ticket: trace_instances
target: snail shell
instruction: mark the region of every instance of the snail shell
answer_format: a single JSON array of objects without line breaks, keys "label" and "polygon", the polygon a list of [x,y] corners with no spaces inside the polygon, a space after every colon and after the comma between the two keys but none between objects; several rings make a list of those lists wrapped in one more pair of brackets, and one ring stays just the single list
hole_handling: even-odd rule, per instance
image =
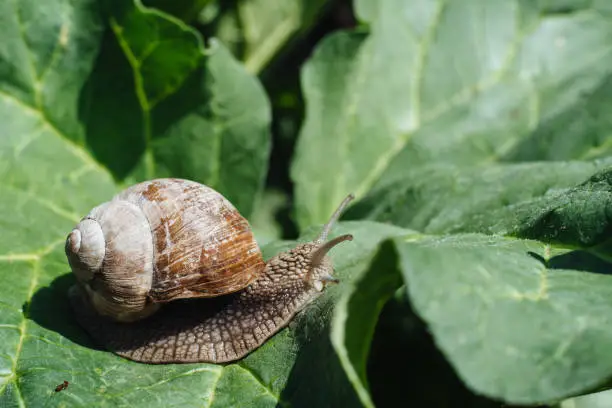
[{"label": "snail shell", "polygon": [[157,179],[136,184],[116,196],[110,201],[95,207],[72,231],[67,238],[66,251],[69,263],[79,282],[88,293],[96,312],[119,321],[135,321],[151,315],[163,303],[182,298],[213,297],[238,291],[249,285],[262,271],[265,266],[262,256],[248,223],[228,200],[211,188],[195,182],[179,179]]}]

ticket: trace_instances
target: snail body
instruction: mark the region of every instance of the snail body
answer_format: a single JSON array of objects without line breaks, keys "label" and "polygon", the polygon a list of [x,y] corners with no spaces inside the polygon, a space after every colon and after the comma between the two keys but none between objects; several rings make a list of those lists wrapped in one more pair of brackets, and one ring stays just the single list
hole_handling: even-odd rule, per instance
[{"label": "snail body", "polygon": [[157,179],[136,184],[91,210],[70,233],[66,241],[66,255],[78,283],[70,290],[70,299],[78,321],[95,340],[117,354],[136,361],[151,363],[201,362],[226,362],[239,359],[258,347],[279,330],[287,325],[295,315],[320,294],[328,283],[337,282],[333,275],[333,264],[326,254],[334,245],[353,238],[347,234],[328,241],[327,236],[333,224],[353,196],[347,197],[314,242],[303,243],[264,262],[262,255],[248,224],[231,203],[215,190],[196,182],[179,179]]}]

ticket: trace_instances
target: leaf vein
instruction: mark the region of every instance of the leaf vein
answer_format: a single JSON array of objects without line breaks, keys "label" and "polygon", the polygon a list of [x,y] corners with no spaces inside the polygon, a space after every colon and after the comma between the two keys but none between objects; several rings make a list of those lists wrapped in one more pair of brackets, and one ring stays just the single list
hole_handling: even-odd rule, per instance
[{"label": "leaf vein", "polygon": [[224,371],[222,368],[220,371],[219,369],[219,374],[212,384],[210,397],[209,398],[208,404],[205,408],[211,408],[211,407],[213,403],[216,390],[217,387],[221,377],[222,377]]},{"label": "leaf vein", "polygon": [[123,35],[123,29],[115,18],[110,18],[110,25],[121,48],[131,68],[134,81],[135,92],[142,112],[143,120],[143,136],[145,144],[145,156],[144,160],[146,178],[152,178],[155,172],[155,164],[150,147],[152,140],[151,119],[150,112],[151,108],[144,86],[144,80],[140,71],[140,62],[133,52],[127,40]]},{"label": "leaf vein", "polygon": [[10,94],[0,90],[0,97],[4,97],[4,100],[21,108],[28,114],[40,120],[45,128],[62,140],[68,149],[73,155],[85,163],[87,163],[101,172],[106,174],[108,171],[92,158],[90,154],[85,151],[82,146],[76,144],[66,135],[60,130],[45,116],[43,112],[36,107],[30,105]]},{"label": "leaf vein", "polygon": [[25,51],[28,57],[28,65],[30,73],[32,84],[31,84],[35,99],[36,103],[40,108],[41,104],[40,84],[37,80],[37,73],[34,64],[34,56],[31,50],[30,44],[28,42],[26,37],[24,24],[21,11],[20,4],[19,0],[14,1],[15,10],[15,14],[17,18],[17,23],[19,27],[19,33],[24,46]]},{"label": "leaf vein", "polygon": [[57,205],[51,201],[42,198],[37,196],[34,191],[27,191],[11,185],[2,185],[0,188],[1,189],[11,190],[16,193],[22,194],[32,201],[37,203],[51,211],[51,212],[64,218],[75,223],[77,223],[81,218],[80,216],[72,212]]},{"label": "leaf vein", "polygon": [[250,369],[242,364],[239,363],[235,365],[249,374],[266,392],[268,394],[274,398],[282,406],[288,406],[290,405],[281,401],[280,396],[272,391],[263,381],[263,380]]},{"label": "leaf vein", "polygon": [[138,391],[147,391],[152,388],[160,386],[173,381],[176,379],[188,376],[202,372],[218,373],[224,371],[221,369],[214,369],[210,367],[200,367],[195,369],[185,372],[180,373],[163,379],[151,384],[142,386],[138,386],[127,389],[122,392],[115,394],[110,395],[113,397],[123,397],[133,392]]},{"label": "leaf vein", "polygon": [[[355,190],[355,195],[358,197],[367,193],[372,183],[376,181],[384,171],[392,158],[396,156],[421,126],[423,119],[421,111],[422,91],[424,76],[423,76],[426,58],[429,54],[431,41],[435,36],[438,29],[442,14],[447,4],[445,0],[440,0],[435,13],[425,35],[420,42],[419,47],[419,51],[415,63],[415,72],[412,83],[411,101],[412,101],[415,120],[413,130],[403,135],[400,134],[395,143],[386,153],[382,154],[376,162],[372,170],[363,180]],[[343,188],[338,191],[343,192]]]},{"label": "leaf vein", "polygon": [[[65,238],[61,238],[42,248],[31,253],[14,253],[4,254],[0,255],[0,262],[17,262],[22,261],[26,262],[31,261],[37,261],[54,250],[57,246],[65,244]],[[0,307],[2,306],[2,302],[0,302]]]},{"label": "leaf vein", "polygon": [[[511,67],[511,63],[516,57],[518,47],[528,33],[535,28],[540,21],[538,20],[532,25],[518,32],[508,49],[504,62],[500,68],[483,79],[474,84],[469,85],[443,101],[441,104],[428,110],[427,112],[421,113],[419,108],[418,115],[419,119],[416,127],[398,138],[396,143],[385,153],[381,155],[371,171],[363,180],[355,190],[355,194],[359,196],[366,193],[369,189],[372,183],[376,181],[384,171],[395,156],[402,150],[413,135],[426,124],[433,122],[448,112],[455,107],[469,103],[476,94],[484,92],[496,85],[503,80]],[[424,45],[428,37],[433,38],[437,29],[445,1],[440,1],[436,16],[432,21],[428,34],[423,40]],[[421,51],[420,58],[426,58],[426,53]],[[421,72],[424,68],[424,63],[421,69]]]},{"label": "leaf vein", "polygon": [[26,299],[26,306],[21,316],[21,321],[18,326],[20,333],[13,360],[10,371],[9,379],[0,389],[0,394],[3,393],[7,385],[12,382],[14,384],[19,401],[20,406],[25,406],[19,386],[17,372],[18,362],[22,351],[25,338],[27,334],[27,327],[28,319],[25,317],[28,315],[31,305],[31,300],[39,280],[41,269],[40,261],[33,261],[32,276]]},{"label": "leaf vein", "polygon": [[[347,102],[343,104],[344,110],[344,114],[340,116],[345,118],[345,122],[338,120],[333,134],[338,135],[339,143],[339,150],[337,159],[339,163],[347,163],[347,158],[349,150],[351,129],[355,124],[357,116],[357,108],[365,93],[359,91],[366,82],[372,59],[371,54],[373,49],[372,44],[366,42],[363,46],[368,52],[360,56],[360,60],[363,61],[363,65],[358,66],[357,73],[353,86],[350,87],[345,98]],[[333,203],[341,202],[346,192],[347,179],[348,171],[341,170],[337,178],[338,182],[338,187],[334,191]],[[319,203],[319,213],[327,213],[327,209],[320,209],[321,204],[328,205],[324,200]]]},{"label": "leaf vein", "polygon": [[50,69],[56,62],[59,55],[61,55],[60,50],[65,49],[62,41],[68,23],[65,19],[58,32],[57,39],[48,64],[44,68],[40,74],[39,73],[36,79],[41,89],[43,87],[45,78]]}]

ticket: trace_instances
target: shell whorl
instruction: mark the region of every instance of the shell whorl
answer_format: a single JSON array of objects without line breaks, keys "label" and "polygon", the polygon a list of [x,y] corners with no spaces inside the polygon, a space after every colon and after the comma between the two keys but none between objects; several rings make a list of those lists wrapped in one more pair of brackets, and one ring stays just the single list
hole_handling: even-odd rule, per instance
[{"label": "shell whorl", "polygon": [[100,224],[95,220],[87,218],[78,223],[68,236],[66,242],[66,252],[68,259],[70,265],[79,280],[88,281],[92,279],[94,272],[100,269],[105,255],[105,238]]},{"label": "shell whorl", "polygon": [[[93,305],[100,314],[122,321],[133,321],[149,315],[158,307],[148,302],[147,297],[151,287],[153,278],[153,253],[152,236],[148,220],[139,208],[134,204],[124,200],[114,199],[93,209],[77,226],[70,234],[67,240],[66,250],[71,266],[78,280],[90,296]],[[77,262],[73,262],[76,254]],[[77,246],[80,250],[75,253]]]}]

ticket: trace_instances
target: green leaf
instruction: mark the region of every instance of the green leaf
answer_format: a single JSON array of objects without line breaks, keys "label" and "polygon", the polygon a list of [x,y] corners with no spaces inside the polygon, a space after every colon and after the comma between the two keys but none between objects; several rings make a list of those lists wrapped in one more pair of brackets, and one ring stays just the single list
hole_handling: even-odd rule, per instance
[{"label": "green leaf", "polygon": [[[612,163],[611,158],[586,162],[577,161],[565,162],[545,162],[510,164],[500,164],[478,167],[459,167],[440,164],[407,174],[404,178],[379,189],[373,190],[345,214],[345,219],[367,219],[390,223],[432,234],[467,232],[478,232],[516,235],[543,240],[543,234],[521,232],[556,205],[561,206],[581,191],[588,195],[594,188],[606,190],[604,183],[587,182],[580,186],[574,187],[590,178],[597,170],[608,169]],[[597,200],[592,204],[606,206],[607,200]],[[581,198],[575,197],[577,201],[582,202]]]},{"label": "green leaf", "polygon": [[[322,221],[339,198],[353,191],[359,199],[374,186],[381,187],[436,163],[470,166],[504,161],[543,158],[592,158],[610,154],[610,145],[605,123],[610,114],[609,104],[601,105],[612,69],[612,48],[608,39],[612,34],[612,16],[597,9],[602,6],[588,2],[580,3],[568,13],[560,14],[542,2],[487,0],[461,2],[381,0],[376,6],[359,4],[363,19],[369,19],[369,33],[341,32],[323,40],[302,72],[302,83],[307,105],[306,118],[298,143],[291,174],[296,186],[296,216],[301,227]],[[571,122],[572,137],[562,134]],[[583,111],[574,122],[576,109]],[[532,149],[534,143],[540,143],[543,147]]]},{"label": "green leaf", "polygon": [[[390,240],[382,243],[366,272],[360,276],[349,289],[343,293],[335,308],[331,328],[332,343],[349,378],[364,406],[373,406],[373,399],[377,406],[394,406],[399,404],[407,406],[434,406],[447,407],[462,406],[476,408],[499,408],[501,402],[475,394],[462,383],[442,354],[436,347],[425,324],[414,312],[403,284],[398,266],[398,254],[394,243]],[[410,375],[406,382],[406,370],[417,375]]]},{"label": "green leaf", "polygon": [[97,159],[109,167],[117,179],[126,183],[170,175],[199,181],[218,190],[234,203],[243,214],[249,215],[253,209],[253,203],[263,184],[270,150],[270,112],[269,103],[261,86],[218,42],[211,40],[209,48],[204,49],[200,34],[176,19],[157,10],[144,8],[139,1],[129,2],[110,2],[108,20],[110,28],[106,33],[95,69],[91,74],[81,102],[81,115],[86,125],[86,143]]},{"label": "green leaf", "polygon": [[280,209],[287,205],[287,201],[288,197],[280,190],[267,190],[260,196],[260,200],[256,203],[254,211],[249,220],[256,239],[259,245],[262,246],[270,242],[280,239],[282,235],[282,228],[276,220],[276,215]]},{"label": "green leaf", "polygon": [[347,290],[343,294],[336,306],[333,316],[331,334],[332,343],[345,370],[362,403],[366,407],[375,407],[370,397],[366,375],[366,367],[369,351],[377,321],[383,307],[387,301],[402,284],[396,265],[396,257],[393,246],[388,243],[380,248],[367,271]]},{"label": "green leaf", "polygon": [[608,390],[603,392],[573,398],[562,402],[559,406],[559,408],[606,408],[612,404],[612,391]]},{"label": "green leaf", "polygon": [[[471,234],[459,234],[451,236],[429,236],[413,233],[384,243],[368,269],[341,298],[335,311],[332,327],[332,340],[345,370],[365,406],[373,406],[368,390],[365,369],[373,329],[383,304],[398,286],[398,268],[406,283],[406,289],[415,311],[426,323],[438,346],[466,385],[476,392],[507,403],[531,405],[556,402],[566,397],[588,392],[605,383],[612,372],[612,363],[606,358],[610,336],[612,283],[609,263],[592,262],[580,251],[570,251],[535,241]],[[412,363],[396,356],[395,364],[402,366]],[[575,262],[577,256],[583,256],[579,263]]]},{"label": "green leaf", "polygon": [[[101,19],[94,1],[85,1],[73,8],[60,1],[46,3],[42,8],[38,2],[22,1],[15,4],[5,2],[0,5],[0,13],[3,17],[0,30],[3,38],[12,38],[0,50],[0,120],[3,135],[0,139],[0,172],[1,222],[0,254],[8,260],[21,257],[37,259],[39,254],[47,252],[62,241],[66,230],[92,205],[115,191],[111,178],[83,149],[71,141],[73,135],[82,134],[83,128],[78,118],[77,107],[80,89],[86,81],[95,59],[101,35]],[[49,12],[55,6],[59,12]],[[36,26],[36,30],[24,30]]]},{"label": "green leaf", "polygon": [[[483,169],[431,172],[425,182],[418,180],[408,180],[404,183],[395,183],[368,198],[353,208],[348,218],[366,218],[416,228],[427,233],[450,233],[473,232],[533,239],[555,244],[568,248],[587,249],[603,258],[610,259],[610,213],[612,206],[612,172],[609,159],[590,163],[579,162],[569,163],[546,163],[494,166]],[[574,187],[567,186],[597,168],[606,168]]]},{"label": "green leaf", "polygon": [[355,0],[354,3],[355,13],[357,17],[361,20],[366,21],[372,21],[376,20],[376,14],[378,11],[378,5],[374,2],[366,0]]},{"label": "green leaf", "polygon": [[[414,309],[427,323],[438,345],[466,384],[477,392],[512,403],[529,404],[549,402],[588,391],[603,383],[612,373],[610,363],[590,364],[604,358],[610,333],[606,332],[611,283],[609,275],[611,268],[609,235],[612,203],[612,173],[607,159],[599,162],[543,163],[492,166],[485,169],[435,172],[406,189],[389,189],[386,204],[376,209],[379,219],[416,225],[429,233],[452,233],[456,235],[421,235],[417,233],[395,241],[402,271]],[[397,272],[388,264],[396,259],[393,248],[382,247],[374,262],[356,285],[359,289],[346,292],[339,303],[333,323],[333,338],[343,366],[365,405],[370,405],[365,370],[373,329],[382,305],[398,285],[383,286],[393,280]],[[574,187],[564,185],[601,167],[607,168]],[[466,231],[483,232],[491,235],[465,235]],[[540,241],[518,240],[514,237],[536,239]]]},{"label": "green leaf", "polygon": [[594,271],[578,271],[565,264],[566,254],[555,254],[555,248],[540,242],[472,234],[443,237],[416,236],[395,240],[400,259],[400,265],[410,297],[417,312],[427,323],[438,345],[467,385],[481,393],[513,403],[532,404],[552,401],[586,391],[604,382],[612,372],[612,364],[607,357],[611,323],[612,307],[609,300],[612,295],[611,277]]},{"label": "green leaf", "polygon": [[286,44],[296,37],[308,30],[317,22],[317,18],[329,3],[324,0],[243,0],[235,2],[235,7],[228,8],[221,17],[216,32],[220,39],[230,45],[235,54],[240,56],[247,70],[252,73],[259,73],[278,55]]},{"label": "green leaf", "polygon": [[245,53],[244,58],[245,66],[250,72],[257,73],[271,60],[290,39],[311,27],[315,23],[316,18],[327,2],[322,0],[247,0],[238,3],[238,13],[243,29]]},{"label": "green leaf", "polygon": [[[507,207],[491,212],[483,223],[478,217],[472,217],[472,230],[484,230],[489,233],[535,239],[572,248],[598,249],[608,243],[609,238],[612,203],[612,171],[608,169],[594,175],[586,181],[575,187],[551,192],[545,196],[517,204],[513,208]],[[464,230],[471,229],[466,226]]]}]

